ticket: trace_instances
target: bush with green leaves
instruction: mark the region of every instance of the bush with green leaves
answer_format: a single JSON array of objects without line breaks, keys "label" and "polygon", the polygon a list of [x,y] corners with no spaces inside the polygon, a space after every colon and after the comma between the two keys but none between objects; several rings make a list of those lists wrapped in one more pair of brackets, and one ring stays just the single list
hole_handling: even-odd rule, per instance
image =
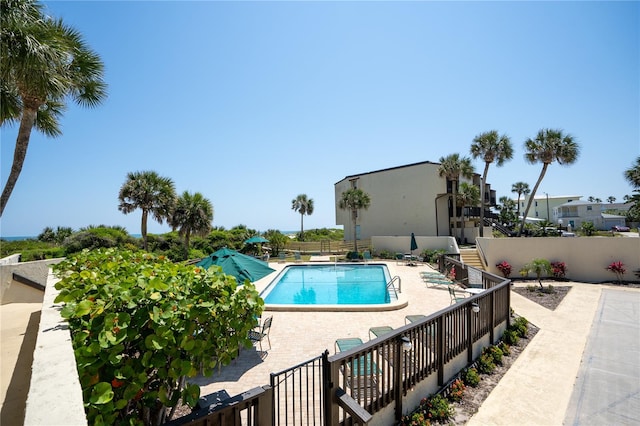
[{"label": "bush with green leaves", "polygon": [[228,364],[236,355],[241,346],[250,347],[248,332],[257,324],[256,317],[262,313],[263,302],[253,285],[247,281],[240,287],[233,277],[222,274],[219,268],[204,269],[182,264],[175,264],[164,257],[141,252],[115,249],[101,249],[91,251],[85,250],[54,266],[55,274],[62,279],[54,286],[60,291],[55,301],[65,303],[61,313],[69,324],[89,424],[160,424],[171,417],[171,408],[182,402],[193,407],[199,398],[199,386],[187,383],[186,378],[195,376],[200,370],[208,376],[216,366]]},{"label": "bush with green leaves", "polygon": [[508,329],[504,331],[502,338],[505,343],[512,346],[515,345],[519,342],[519,337],[518,333],[511,329]]},{"label": "bush with green leaves", "polygon": [[479,383],[480,381],[480,377],[476,368],[468,368],[463,371],[461,375],[463,382],[467,385],[472,387],[476,387]]},{"label": "bush with green leaves", "polygon": [[504,341],[501,341],[497,346],[502,352],[504,356],[510,356],[511,354],[511,349],[509,345]]},{"label": "bush with green leaves", "polygon": [[492,374],[496,366],[492,355],[485,352],[479,357],[477,365],[478,372],[482,374]]},{"label": "bush with green leaves", "polygon": [[524,337],[527,335],[528,331],[528,324],[529,324],[527,319],[523,317],[517,317],[513,321],[508,328],[509,329],[513,331],[520,337]]},{"label": "bush with green leaves", "polygon": [[424,249],[421,254],[425,262],[427,262],[433,264],[437,263],[439,258],[441,255],[446,253],[446,250],[442,249]]},{"label": "bush with green leaves", "polygon": [[502,365],[503,352],[502,351],[498,346],[492,345],[486,348],[482,351],[492,357],[494,364],[498,365]]}]

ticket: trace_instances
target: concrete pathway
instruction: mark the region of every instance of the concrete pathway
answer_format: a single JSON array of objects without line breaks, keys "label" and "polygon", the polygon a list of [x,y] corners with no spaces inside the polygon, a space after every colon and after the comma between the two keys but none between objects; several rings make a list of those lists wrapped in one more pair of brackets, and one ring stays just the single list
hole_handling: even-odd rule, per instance
[{"label": "concrete pathway", "polygon": [[[551,311],[517,294],[512,292],[512,306],[516,312],[541,328],[467,425],[562,425],[575,389],[581,395],[583,383],[579,380],[585,373],[581,364],[587,343],[597,336],[593,333],[592,326],[597,312],[602,309],[601,295],[603,291],[630,295],[635,299],[640,293],[637,289],[611,290],[606,286],[591,284],[571,283],[572,289],[555,311]],[[610,324],[622,346],[638,339],[637,335],[627,334],[615,324]],[[607,383],[618,383],[618,372],[605,372]],[[640,411],[636,408],[634,413],[627,413],[634,418],[633,424],[640,422]],[[635,359],[631,356],[630,363],[638,366],[638,351],[635,350]],[[638,302],[635,306],[635,316],[638,317]],[[605,424],[622,424],[618,422],[604,421]],[[591,424],[604,424],[599,421]],[[627,388],[625,393],[632,391]]]}]

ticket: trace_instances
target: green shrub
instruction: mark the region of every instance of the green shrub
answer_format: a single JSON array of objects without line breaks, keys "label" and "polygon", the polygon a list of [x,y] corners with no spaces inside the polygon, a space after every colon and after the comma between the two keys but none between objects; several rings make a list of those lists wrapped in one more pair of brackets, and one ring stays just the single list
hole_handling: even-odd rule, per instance
[{"label": "green shrub", "polygon": [[463,371],[461,375],[463,382],[468,386],[475,387],[479,384],[480,380],[480,377],[476,368],[468,368],[464,370]]},{"label": "green shrub", "polygon": [[451,385],[449,391],[449,398],[451,401],[458,402],[462,400],[466,387],[462,379],[456,379]]},{"label": "green shrub", "polygon": [[492,356],[485,352],[480,357],[478,361],[477,368],[479,373],[484,374],[492,374],[496,366]]},{"label": "green shrub", "polygon": [[553,285],[549,284],[547,287],[543,287],[540,291],[543,293],[548,294],[555,294],[556,292],[556,291]]},{"label": "green shrub", "polygon": [[511,329],[507,329],[503,334],[502,338],[505,343],[509,345],[516,345],[519,341],[519,337],[517,333]]},{"label": "green shrub", "polygon": [[517,317],[512,323],[509,327],[512,330],[516,332],[519,337],[526,337],[528,330],[528,320],[525,319],[527,318],[521,317]]},{"label": "green shrub", "polygon": [[61,280],[54,287],[60,291],[54,302],[65,303],[60,315],[68,321],[89,424],[141,424],[150,418],[159,424],[166,420],[168,408],[178,405],[180,401],[193,408],[197,402],[200,390],[197,384],[186,384],[185,378],[196,376],[200,371],[209,376],[215,366],[228,364],[236,355],[240,346],[251,346],[247,333],[257,324],[255,318],[262,313],[263,302],[251,282],[238,287],[236,280],[219,272],[171,262],[164,257],[133,251],[113,249],[83,250],[54,266],[54,271]]},{"label": "green shrub", "polygon": [[454,410],[450,405],[448,400],[441,395],[435,395],[427,400],[426,407],[427,418],[431,421],[444,423],[446,421],[454,414]]},{"label": "green shrub", "polygon": [[439,258],[441,255],[446,253],[446,250],[442,249],[426,249],[422,251],[421,255],[423,258],[425,262],[432,263],[437,263]]},{"label": "green shrub", "polygon": [[493,345],[486,348],[485,348],[484,352],[485,352],[492,357],[493,361],[496,365],[502,365],[503,352],[502,351],[498,346]]},{"label": "green shrub", "polygon": [[502,341],[498,344],[498,347],[502,352],[504,356],[509,356],[511,355],[511,351],[510,347],[506,342]]}]

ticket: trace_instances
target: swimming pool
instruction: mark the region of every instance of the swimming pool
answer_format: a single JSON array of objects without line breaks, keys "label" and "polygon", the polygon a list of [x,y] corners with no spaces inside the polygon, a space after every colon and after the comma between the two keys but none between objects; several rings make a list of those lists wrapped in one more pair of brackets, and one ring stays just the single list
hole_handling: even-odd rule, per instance
[{"label": "swimming pool", "polygon": [[397,293],[386,285],[392,280],[386,264],[346,265],[333,264],[335,265],[294,265],[286,266],[261,294],[267,310],[378,310],[399,309]]}]

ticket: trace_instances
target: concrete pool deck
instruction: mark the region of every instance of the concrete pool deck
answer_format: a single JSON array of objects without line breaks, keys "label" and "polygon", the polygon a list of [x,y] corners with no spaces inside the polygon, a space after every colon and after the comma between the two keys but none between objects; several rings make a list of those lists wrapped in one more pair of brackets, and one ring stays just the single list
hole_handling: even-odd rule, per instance
[{"label": "concrete pool deck", "polygon": [[[269,384],[270,373],[278,372],[320,355],[327,349],[331,354],[335,354],[334,345],[337,338],[360,337],[364,342],[369,340],[369,327],[388,325],[395,328],[405,325],[405,315],[430,314],[450,305],[450,297],[446,288],[439,286],[428,288],[420,276],[421,271],[434,271],[427,265],[409,266],[397,265],[395,261],[390,262],[374,262],[387,264],[391,277],[400,276],[402,288],[402,297],[409,301],[407,306],[398,310],[361,312],[300,312],[264,311],[262,319],[273,315],[273,324],[270,332],[271,348],[263,358],[256,349],[243,349],[238,357],[227,366],[207,377],[198,377],[190,381],[201,385],[201,395],[206,395],[223,389],[233,396],[252,388]],[[259,293],[266,288],[284,267],[293,263],[275,263],[271,262],[269,266],[277,270],[268,276],[254,283]]]}]

